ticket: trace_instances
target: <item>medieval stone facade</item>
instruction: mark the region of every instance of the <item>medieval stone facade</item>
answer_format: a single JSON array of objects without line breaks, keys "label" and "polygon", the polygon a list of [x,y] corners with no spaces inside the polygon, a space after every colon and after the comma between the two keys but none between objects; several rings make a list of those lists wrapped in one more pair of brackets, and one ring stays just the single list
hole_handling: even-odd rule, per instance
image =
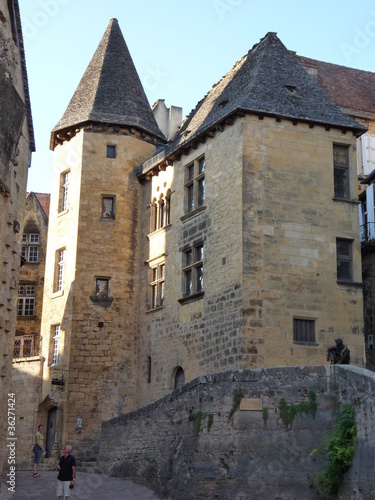
[{"label": "medieval stone facade", "polygon": [[[12,359],[16,318],[16,308],[19,270],[21,263],[21,249],[22,227],[26,190],[27,174],[31,159],[31,154],[35,149],[22,34],[18,0],[8,1],[0,0],[0,156],[0,323],[0,398],[2,402],[8,401],[12,369]],[[15,418],[7,419],[5,403],[0,421],[0,440],[3,444],[8,430],[9,422],[16,424]],[[0,469],[6,459],[6,448],[2,446],[0,450]],[[9,405],[17,406],[12,396]]]},{"label": "medieval stone facade", "polygon": [[[288,51],[274,33],[269,33],[218,82],[184,122],[180,123],[181,108],[168,108],[160,99],[151,110],[116,19],[111,21],[64,115],[50,135],[54,157],[41,330],[43,363],[36,423],[45,423],[47,434],[47,460],[55,461],[64,442],[70,441],[80,462],[98,456],[101,422],[144,406],[197,377],[226,370],[325,365],[327,348],[340,336],[350,349],[352,365],[365,366],[364,350],[361,248],[359,233],[357,159],[363,163],[357,144],[370,126],[364,112],[336,101],[322,85],[319,62],[300,58]],[[35,428],[27,430],[30,447]]]}]

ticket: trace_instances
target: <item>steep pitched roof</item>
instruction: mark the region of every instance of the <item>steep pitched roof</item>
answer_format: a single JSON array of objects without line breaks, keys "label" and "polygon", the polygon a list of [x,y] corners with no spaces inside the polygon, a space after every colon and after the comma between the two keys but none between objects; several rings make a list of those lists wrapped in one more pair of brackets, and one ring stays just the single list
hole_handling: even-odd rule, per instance
[{"label": "steep pitched roof", "polygon": [[361,133],[367,130],[352,118],[341,111],[312,78],[301,65],[297,57],[284,46],[275,33],[269,33],[247,53],[211,90],[192,112],[186,120],[168,148],[166,154],[172,151],[208,130],[227,117],[240,110],[268,115],[349,129]]},{"label": "steep pitched roof", "polygon": [[306,68],[315,70],[318,84],[333,101],[341,108],[358,116],[362,114],[375,113],[375,73],[356,69],[316,60],[301,56],[297,56],[302,65]]},{"label": "steep pitched roof", "polygon": [[31,196],[33,196],[36,200],[47,219],[47,221],[49,217],[50,203],[50,194],[48,193],[38,193],[31,191],[26,193],[26,199]]},{"label": "steep pitched roof", "polygon": [[52,140],[57,131],[87,122],[94,122],[137,127],[161,139],[165,139],[157,124],[124,39],[117,20],[112,18],[61,120],[57,124],[52,131]]}]

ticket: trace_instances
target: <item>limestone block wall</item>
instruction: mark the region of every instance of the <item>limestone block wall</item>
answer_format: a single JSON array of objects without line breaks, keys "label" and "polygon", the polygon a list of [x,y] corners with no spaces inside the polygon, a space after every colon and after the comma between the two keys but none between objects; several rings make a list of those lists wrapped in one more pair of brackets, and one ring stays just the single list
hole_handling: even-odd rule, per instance
[{"label": "limestone block wall", "polygon": [[[185,381],[189,381],[203,373],[220,371],[230,366],[241,366],[241,339],[242,311],[241,292],[242,270],[242,226],[241,205],[242,201],[241,122],[238,121],[205,143],[190,151],[170,167],[154,176],[150,182],[142,187],[142,212],[143,216],[140,247],[139,344],[138,350],[139,376],[138,405],[142,405],[160,397],[174,388],[174,376],[176,368],[180,366],[185,372]],[[183,283],[184,251],[202,242],[204,249],[204,295],[190,302],[181,300],[184,296]],[[186,166],[205,155],[205,199],[204,206],[187,214],[185,189],[186,177]],[[159,256],[165,258],[165,301],[163,307],[149,310],[149,271],[150,259],[155,259]],[[151,201],[166,189],[171,189],[170,227],[150,233]],[[151,379],[147,378],[148,360],[151,364]]]},{"label": "limestone block wall", "polygon": [[[16,416],[16,462],[18,468],[29,468],[33,462],[33,455],[32,451],[34,443],[34,437],[38,426],[41,422],[45,425],[44,421],[38,421],[39,416],[37,412],[38,405],[41,388],[41,375],[43,360],[38,356],[18,360],[14,360],[12,374],[12,378],[10,390],[14,395],[15,400]],[[9,470],[9,465],[5,460],[4,465],[4,470]]]},{"label": "limestone block wall", "polygon": [[[338,498],[372,498],[374,494],[371,478],[373,471],[374,438],[371,431],[374,418],[370,415],[375,386],[373,373],[351,366],[321,366],[276,368],[224,372],[196,379],[153,404],[134,412],[103,423],[100,446],[100,462],[103,472],[141,482],[157,490],[162,498],[181,499],[201,498],[214,499],[255,498],[259,499],[280,498],[315,499],[316,491],[310,488],[316,475],[323,471],[325,463],[319,454],[310,457],[311,450],[324,444],[324,435],[334,427],[336,410],[342,401],[354,404],[359,440],[352,467],[346,477]],[[280,416],[280,402],[283,397],[289,405],[307,401],[310,389],[315,392],[318,404],[316,415],[303,414],[296,416],[290,427],[286,428]],[[241,407],[228,419],[233,406],[234,391],[239,389],[243,392]],[[202,414],[200,431],[195,425],[197,421],[189,417]]]},{"label": "limestone block wall", "polygon": [[[308,124],[293,125],[290,121],[264,118],[260,126],[258,117],[248,117],[243,125],[243,143],[244,179],[243,189],[244,263],[243,297],[245,322],[243,334],[244,340],[244,367],[303,365],[324,364],[325,350],[338,337],[342,337],[351,350],[351,363],[364,366],[362,280],[359,233],[356,155],[355,137],[337,130],[326,130],[318,125],[311,129]],[[333,144],[349,145],[349,165],[350,202],[334,200]],[[336,237],[352,240],[353,282],[346,284],[337,282]],[[315,345],[295,342],[293,338],[293,318],[315,320]]]},{"label": "limestone block wall", "polygon": [[[76,458],[81,459],[95,456],[101,420],[135,409],[137,368],[136,363],[136,345],[138,281],[137,276],[138,251],[139,185],[134,171],[135,167],[154,154],[155,146],[152,140],[140,140],[140,133],[125,131],[110,132],[107,128],[88,127],[69,141],[55,148],[54,157],[55,180],[52,195],[48,247],[52,263],[47,263],[46,276],[46,290],[43,308],[43,330],[49,337],[45,351],[45,377],[43,399],[52,394],[57,404],[57,440],[59,448],[67,440],[77,449]],[[55,275],[56,258],[53,252],[60,248],[66,248],[67,259],[63,293],[53,292],[53,279]],[[69,169],[71,173],[68,211],[59,212],[58,201],[61,197],[61,175]],[[61,324],[60,354],[58,366],[50,366],[54,324]],[[114,216],[109,218],[102,216],[102,197],[114,197]],[[96,279],[108,280],[108,296],[100,298],[96,295]],[[50,380],[64,376],[64,385],[57,390]],[[107,157],[107,144],[116,148],[115,158]],[[76,433],[77,417],[82,418],[82,433]]]},{"label": "limestone block wall", "polygon": [[[12,35],[12,28],[8,2],[1,0],[0,5],[0,108],[1,112],[0,121],[0,261],[0,395],[1,401],[7,401],[12,370],[12,357],[16,318],[16,302],[21,254],[21,244],[22,226],[28,169],[30,165],[32,147],[26,115],[26,110],[24,88],[24,77],[20,49],[16,44]],[[3,417],[0,420],[0,440],[3,444],[7,427],[7,419]],[[0,471],[6,449],[1,445],[0,450]]]}]

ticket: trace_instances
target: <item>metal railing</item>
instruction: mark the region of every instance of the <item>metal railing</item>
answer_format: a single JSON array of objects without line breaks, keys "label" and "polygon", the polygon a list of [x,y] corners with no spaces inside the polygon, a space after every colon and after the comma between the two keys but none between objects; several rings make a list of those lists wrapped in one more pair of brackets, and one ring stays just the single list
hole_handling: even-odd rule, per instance
[{"label": "metal railing", "polygon": [[367,223],[360,226],[360,241],[363,242],[374,242],[375,244],[375,222],[367,222]]},{"label": "metal railing", "polygon": [[35,335],[25,335],[21,336],[16,336],[14,340],[14,345],[13,358],[24,358],[36,356],[39,354],[39,350],[36,344],[35,339]]}]

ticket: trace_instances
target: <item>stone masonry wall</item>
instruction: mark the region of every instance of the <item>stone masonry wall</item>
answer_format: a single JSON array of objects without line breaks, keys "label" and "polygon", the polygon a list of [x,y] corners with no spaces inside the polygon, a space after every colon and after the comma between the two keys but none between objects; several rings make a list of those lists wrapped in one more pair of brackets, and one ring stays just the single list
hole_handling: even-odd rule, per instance
[{"label": "stone masonry wall", "polygon": [[[314,498],[313,479],[324,469],[324,462],[319,454],[310,457],[311,450],[324,444],[325,433],[333,428],[335,421],[334,414],[340,402],[349,402],[354,405],[359,439],[352,468],[347,475],[339,498],[373,498],[371,479],[375,441],[371,431],[373,420],[371,407],[375,391],[375,377],[373,373],[357,367],[321,366],[278,368],[223,372],[194,380],[155,403],[134,412],[103,423],[100,447],[100,462],[103,472],[141,482],[157,490],[162,498],[179,499],[268,499]],[[289,405],[307,401],[310,389],[315,392],[318,406],[315,418],[308,414],[296,416],[291,426],[287,429],[280,418],[280,402],[283,397]],[[232,419],[228,418],[233,405],[234,390],[241,388],[244,396],[240,409],[235,412]],[[196,421],[189,418],[197,414],[202,411],[201,430],[196,431]],[[350,496],[361,490],[365,496]]]}]

